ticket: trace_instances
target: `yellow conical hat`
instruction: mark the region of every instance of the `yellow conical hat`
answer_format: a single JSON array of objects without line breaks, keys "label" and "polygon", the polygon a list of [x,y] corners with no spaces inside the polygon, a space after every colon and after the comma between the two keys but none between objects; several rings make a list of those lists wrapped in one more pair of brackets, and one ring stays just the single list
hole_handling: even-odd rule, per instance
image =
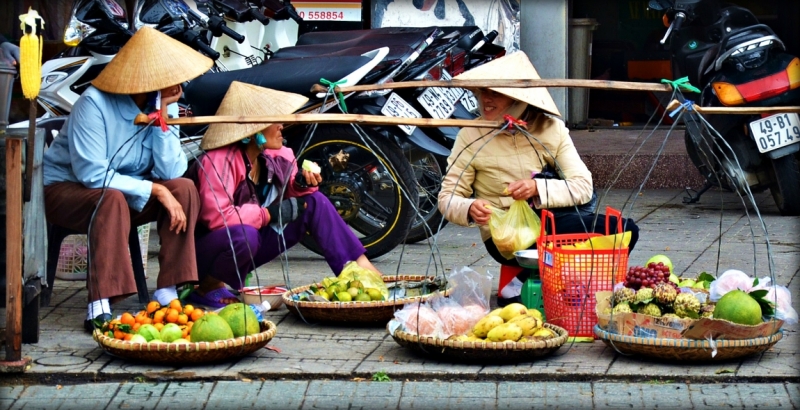
[{"label": "yellow conical hat", "polygon": [[128,41],[91,84],[102,91],[117,94],[135,94],[156,91],[188,81],[208,71],[213,66],[213,61],[186,45],[148,26],[142,26]]},{"label": "yellow conical hat", "polygon": [[[456,76],[453,80],[491,80],[519,79],[528,80],[541,78],[526,54],[520,50],[516,52],[494,60]],[[545,87],[518,88],[492,88],[492,90],[541,109],[554,115],[561,116],[554,101]]]},{"label": "yellow conical hat", "polygon": [[[221,103],[215,115],[220,116],[234,115],[239,116],[275,116],[292,114],[300,108],[308,101],[307,97],[297,94],[270,89],[240,82],[232,82]],[[216,123],[210,125],[201,142],[201,149],[208,150],[218,148],[241,140],[269,127],[269,123]]]}]

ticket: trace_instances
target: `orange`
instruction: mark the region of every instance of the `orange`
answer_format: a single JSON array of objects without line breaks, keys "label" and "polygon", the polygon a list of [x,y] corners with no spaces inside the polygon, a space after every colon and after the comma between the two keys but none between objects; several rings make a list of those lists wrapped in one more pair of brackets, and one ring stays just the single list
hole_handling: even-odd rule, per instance
[{"label": "orange", "polygon": [[147,315],[146,311],[142,311],[138,313],[137,313],[135,317],[135,323],[139,323],[144,324],[146,319],[150,319],[149,318]]},{"label": "orange", "polygon": [[166,321],[169,323],[175,323],[179,320],[179,315],[178,311],[174,309],[170,309],[167,314],[166,317]]},{"label": "orange", "polygon": [[114,338],[117,339],[124,340],[125,334],[125,332],[123,332],[120,330],[114,330],[113,335],[114,333]]},{"label": "orange", "polygon": [[192,305],[188,304],[186,305],[185,305],[183,309],[183,313],[187,315],[187,316],[191,316],[192,313],[195,309]]},{"label": "orange", "polygon": [[179,299],[174,299],[170,302],[169,307],[171,308],[180,311],[183,309],[181,303]]},{"label": "orange", "polygon": [[119,320],[119,323],[128,325],[132,325],[137,322],[136,321],[134,317],[131,313],[127,312],[123,313]]},{"label": "orange", "polygon": [[145,316],[142,321],[141,323],[144,324],[151,324],[153,323],[152,319],[146,316]]},{"label": "orange", "polygon": [[156,323],[163,323],[166,313],[164,310],[159,310],[154,313],[153,322]]},{"label": "orange", "polygon": [[153,326],[160,332],[162,329],[164,325],[163,323],[158,322],[153,324]]},{"label": "orange", "polygon": [[190,329],[188,326],[180,326],[180,327],[182,331],[182,338],[187,339],[185,338],[189,335]]},{"label": "orange", "polygon": [[204,311],[201,309],[194,309],[191,313],[190,317],[192,321],[196,321],[201,318],[204,314]]},{"label": "orange", "polygon": [[189,317],[185,314],[181,313],[178,316],[177,323],[180,325],[186,325],[188,321]]},{"label": "orange", "polygon": [[113,331],[116,327],[116,326],[120,324],[120,320],[118,319],[114,319],[110,321],[108,325],[108,330],[112,330]]},{"label": "orange", "polygon": [[124,336],[124,340],[128,341],[132,338],[134,334],[132,333],[125,333]]},{"label": "orange", "polygon": [[146,309],[147,313],[150,314],[154,313],[156,311],[162,307],[158,301],[151,301],[147,304]]},{"label": "orange", "polygon": [[134,325],[132,327],[133,332],[138,332],[138,331],[142,324],[140,323],[134,323]]}]

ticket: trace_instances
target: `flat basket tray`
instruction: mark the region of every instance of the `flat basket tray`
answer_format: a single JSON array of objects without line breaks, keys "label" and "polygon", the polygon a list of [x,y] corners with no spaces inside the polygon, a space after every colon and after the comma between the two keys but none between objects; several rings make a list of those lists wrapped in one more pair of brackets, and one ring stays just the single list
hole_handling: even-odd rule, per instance
[{"label": "flat basket tray", "polygon": [[607,345],[623,354],[635,355],[657,359],[680,361],[720,361],[736,359],[766,351],[782,339],[782,332],[778,332],[770,336],[736,340],[714,340],[718,354],[712,357],[712,344],[707,340],[663,338],[645,338],[615,334],[607,332],[598,325],[594,325],[594,334]]},{"label": "flat basket tray", "polygon": [[420,336],[397,329],[392,336],[397,343],[417,353],[440,360],[465,363],[472,362],[484,363],[489,362],[494,363],[503,362],[503,363],[532,361],[551,354],[557,350],[567,341],[568,333],[565,329],[545,322],[544,326],[556,332],[557,337],[544,341],[516,343],[494,342],[475,342],[448,340],[427,336]]},{"label": "flat basket tray", "polygon": [[189,365],[222,361],[247,355],[265,346],[276,335],[276,325],[269,321],[261,321],[261,330],[258,334],[212,342],[201,342],[181,344],[167,343],[133,343],[108,337],[98,329],[92,334],[94,338],[106,352],[114,356],[130,360],[156,363]]},{"label": "flat basket tray", "polygon": [[[292,299],[291,295],[308,290],[312,285],[306,285],[289,290],[283,294],[283,300],[289,311],[300,318],[311,323],[319,322],[373,325],[384,325],[392,319],[396,310],[401,309],[403,305],[414,301],[427,299],[437,293],[391,300],[363,302],[358,301],[346,302],[331,301],[327,302],[297,301]],[[434,279],[423,275],[386,275],[382,277],[386,284],[398,281],[420,281],[427,278]]]}]

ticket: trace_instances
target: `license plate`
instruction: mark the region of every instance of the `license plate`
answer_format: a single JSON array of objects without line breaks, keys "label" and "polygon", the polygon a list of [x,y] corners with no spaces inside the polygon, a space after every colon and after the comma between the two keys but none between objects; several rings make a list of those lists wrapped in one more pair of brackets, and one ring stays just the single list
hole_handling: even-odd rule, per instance
[{"label": "license plate", "polygon": [[466,89],[464,94],[460,100],[461,104],[470,112],[474,114],[478,113],[478,102],[476,98],[472,92]]},{"label": "license plate", "polygon": [[[392,117],[413,118],[422,118],[422,115],[409,103],[395,93],[391,93],[383,107],[381,109],[381,113],[386,116]],[[416,128],[416,126],[406,125],[398,125],[406,134],[411,135]]]},{"label": "license plate", "polygon": [[800,142],[800,120],[797,113],[783,113],[770,116],[750,123],[750,128],[754,139],[760,152],[765,153],[771,151]]},{"label": "license plate", "polygon": [[422,94],[417,99],[418,101],[433,118],[442,119],[446,119],[450,117],[455,110],[456,104],[463,93],[463,89],[457,88],[447,88],[431,87],[424,90]]}]

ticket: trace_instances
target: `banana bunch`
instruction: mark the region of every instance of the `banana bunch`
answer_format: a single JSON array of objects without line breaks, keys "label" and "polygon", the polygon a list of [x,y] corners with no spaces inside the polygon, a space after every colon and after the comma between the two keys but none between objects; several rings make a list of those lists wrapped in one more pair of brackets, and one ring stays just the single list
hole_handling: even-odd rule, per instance
[{"label": "banana bunch", "polygon": [[20,27],[23,33],[20,43],[20,78],[23,94],[27,99],[32,100],[38,96],[41,84],[41,64],[43,40],[40,35],[44,28],[44,21],[36,10],[29,8],[28,13],[18,16],[21,22]]},{"label": "banana bunch", "polygon": [[520,303],[512,303],[503,308],[496,309],[479,320],[467,335],[453,335],[448,340],[454,340],[478,342],[529,342],[546,340],[557,336],[553,331],[545,327],[541,313],[535,309],[528,309]]}]

